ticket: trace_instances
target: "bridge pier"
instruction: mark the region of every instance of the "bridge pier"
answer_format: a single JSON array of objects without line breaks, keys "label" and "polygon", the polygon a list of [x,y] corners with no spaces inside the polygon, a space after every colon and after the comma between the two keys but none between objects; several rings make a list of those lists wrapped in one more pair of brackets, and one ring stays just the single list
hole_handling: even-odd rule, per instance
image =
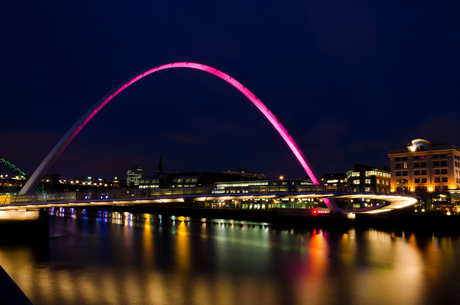
[{"label": "bridge pier", "polygon": [[47,210],[40,210],[32,211],[22,210],[0,211],[0,242],[41,242],[49,240],[49,220]]}]

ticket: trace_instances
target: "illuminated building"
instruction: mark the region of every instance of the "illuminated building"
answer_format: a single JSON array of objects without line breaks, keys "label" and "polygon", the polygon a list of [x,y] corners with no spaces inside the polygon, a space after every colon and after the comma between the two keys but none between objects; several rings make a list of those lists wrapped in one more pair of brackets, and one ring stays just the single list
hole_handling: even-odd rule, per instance
[{"label": "illuminated building", "polygon": [[143,176],[143,172],[142,168],[138,167],[134,167],[132,168],[127,170],[127,177],[126,182],[128,187],[132,185],[136,186],[139,185],[139,181],[141,180]]},{"label": "illuminated building", "polygon": [[327,174],[323,175],[321,179],[323,183],[323,184],[328,190],[333,191],[349,191],[347,175],[342,173],[338,173],[340,174]]},{"label": "illuminated building", "polygon": [[355,164],[353,167],[354,169],[347,172],[347,176],[348,184],[352,192],[375,193],[390,193],[390,182],[391,178],[390,169],[386,168],[382,169],[365,165],[359,164]]},{"label": "illuminated building", "polygon": [[389,154],[392,177],[391,186],[394,191],[404,190],[413,192],[422,191],[446,191],[450,189],[460,189],[460,150],[457,146],[448,143],[438,144],[432,144],[426,140],[420,139],[415,139],[408,144],[403,148],[395,148],[391,149]]},{"label": "illuminated building", "polygon": [[422,139],[416,139],[408,143],[406,147],[392,148],[389,154],[392,177],[391,185],[392,191],[397,192],[405,191],[416,192],[421,200],[426,202],[425,209],[430,210],[439,209],[439,206],[445,205],[449,200],[449,194],[448,190],[453,190],[460,189],[460,148],[450,143],[431,144],[429,141]]}]

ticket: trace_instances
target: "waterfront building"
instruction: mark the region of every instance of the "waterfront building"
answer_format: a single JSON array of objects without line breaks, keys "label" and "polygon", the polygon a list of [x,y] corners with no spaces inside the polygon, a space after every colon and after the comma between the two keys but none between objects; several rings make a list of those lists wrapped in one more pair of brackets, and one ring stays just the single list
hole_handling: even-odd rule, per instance
[{"label": "waterfront building", "polygon": [[266,175],[262,173],[257,173],[249,172],[248,169],[246,169],[242,168],[237,171],[233,170],[227,170],[223,172],[224,174],[237,175],[244,177],[251,178],[262,179],[266,179]]},{"label": "waterfront building", "polygon": [[432,144],[428,141],[423,139],[414,139],[404,147],[392,148],[389,154],[392,177],[391,184],[392,191],[396,191],[404,190],[414,192],[422,191],[423,192],[443,191],[460,188],[460,148],[450,143]]},{"label": "waterfront building", "polygon": [[416,193],[422,203],[420,211],[439,210],[445,210],[445,206],[450,206],[450,200],[451,194],[448,190],[455,190],[460,189],[460,148],[450,143],[446,143],[432,144],[428,141],[424,139],[414,139],[404,147],[392,148],[389,153],[391,173],[392,173],[391,188],[392,192],[399,192],[403,191]]},{"label": "waterfront building", "polygon": [[326,174],[322,176],[321,180],[326,188],[330,191],[349,191],[348,179],[346,174],[344,173],[340,173],[336,174]]},{"label": "waterfront building", "polygon": [[390,169],[385,167],[383,169],[381,168],[374,167],[361,164],[356,164],[353,166],[353,170],[348,171],[346,175],[347,175],[348,184],[352,192],[375,193],[390,193],[391,176]]},{"label": "waterfront building", "polygon": [[139,185],[139,181],[142,179],[143,175],[143,171],[141,167],[132,167],[132,168],[127,170],[127,177],[126,182],[128,187],[131,186],[137,186]]}]

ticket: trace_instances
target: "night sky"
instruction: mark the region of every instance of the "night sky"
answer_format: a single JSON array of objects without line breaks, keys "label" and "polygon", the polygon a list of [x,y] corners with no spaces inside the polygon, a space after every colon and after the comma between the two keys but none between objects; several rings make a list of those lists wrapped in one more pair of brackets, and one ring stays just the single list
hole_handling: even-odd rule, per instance
[{"label": "night sky", "polygon": [[[425,138],[433,143],[450,142],[460,146],[460,1],[269,1],[62,1],[19,1],[5,0],[0,2],[1,82],[0,156],[13,162],[30,175],[62,136],[88,109],[110,90],[127,78],[147,68],[178,61],[198,62],[214,67],[234,77],[261,99],[286,127],[320,174],[346,172],[355,162],[380,167],[389,166],[388,153],[391,147],[404,146],[414,138]],[[111,180],[114,175],[125,176],[126,169],[134,165],[142,166],[148,176],[154,174],[161,154],[165,171],[204,171],[221,172],[227,169],[247,168],[251,171],[266,173],[270,177],[305,178],[306,174],[273,128],[247,99],[228,84],[205,72],[177,69],[150,76],[126,90],[100,112],[71,143],[50,171],[68,179],[74,176],[101,176]]]}]

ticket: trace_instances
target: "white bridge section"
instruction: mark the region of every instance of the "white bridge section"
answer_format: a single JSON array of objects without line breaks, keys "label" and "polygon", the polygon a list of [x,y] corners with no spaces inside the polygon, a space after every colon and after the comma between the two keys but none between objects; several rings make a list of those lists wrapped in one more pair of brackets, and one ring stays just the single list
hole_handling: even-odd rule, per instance
[{"label": "white bridge section", "polygon": [[[102,206],[107,205],[114,206],[139,205],[156,203],[157,204],[164,204],[165,208],[170,203],[184,203],[187,201],[195,201],[240,200],[268,199],[281,198],[295,199],[310,198],[322,199],[329,198],[340,198],[367,199],[385,201],[385,203],[362,209],[341,210],[340,213],[346,214],[353,213],[374,213],[385,212],[406,207],[416,203],[417,199],[413,197],[400,195],[384,194],[354,193],[338,193],[334,192],[302,193],[294,192],[296,193],[270,193],[262,194],[258,193],[250,194],[246,193],[234,194],[174,195],[147,197],[105,198],[102,196],[99,198],[76,200],[75,193],[70,193],[28,196],[11,196],[9,204],[0,204],[0,211],[18,211],[25,210],[30,211],[44,208],[63,207],[73,207]],[[324,209],[327,213],[330,210]]]}]

